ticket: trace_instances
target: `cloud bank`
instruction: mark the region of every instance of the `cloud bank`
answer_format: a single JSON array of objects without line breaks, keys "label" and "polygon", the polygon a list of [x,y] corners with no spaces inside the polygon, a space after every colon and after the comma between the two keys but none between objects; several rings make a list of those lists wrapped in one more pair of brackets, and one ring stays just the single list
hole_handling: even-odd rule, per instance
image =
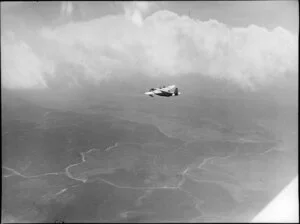
[{"label": "cloud bank", "polygon": [[[292,73],[298,76],[298,37],[279,27],[273,30],[269,30],[253,25],[246,27],[229,27],[215,20],[203,21],[195,20],[187,16],[180,16],[170,11],[163,10],[157,11],[149,15],[152,3],[131,3],[124,6],[125,15],[110,15],[85,22],[73,22],[53,28],[47,27],[31,32],[32,39],[17,37],[11,32],[4,32],[1,37],[2,71],[2,85],[7,88],[51,88],[51,84],[57,79],[61,86],[78,85],[83,81],[97,83],[112,77],[124,78],[133,74],[159,77],[184,76],[192,73],[211,77],[215,79],[222,79],[229,80],[244,88],[253,88],[267,85]],[[63,13],[71,13],[71,9],[66,3],[63,8]]]},{"label": "cloud bank", "polygon": [[156,4],[152,2],[140,1],[138,2],[125,2],[123,5],[125,13],[125,17],[130,20],[136,25],[138,26],[142,26],[144,21],[144,17],[150,10],[150,9]]}]

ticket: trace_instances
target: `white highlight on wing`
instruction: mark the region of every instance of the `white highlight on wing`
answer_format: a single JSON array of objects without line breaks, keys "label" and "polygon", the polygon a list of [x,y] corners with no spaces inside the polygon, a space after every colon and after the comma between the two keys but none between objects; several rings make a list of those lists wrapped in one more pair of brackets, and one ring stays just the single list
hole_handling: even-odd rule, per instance
[{"label": "white highlight on wing", "polygon": [[175,85],[172,85],[168,86],[164,88],[160,89],[163,91],[169,91],[175,88]]},{"label": "white highlight on wing", "polygon": [[257,222],[280,223],[287,223],[285,222],[294,223],[299,223],[299,215],[298,210],[299,212],[298,191],[298,176],[293,179],[293,180],[290,184],[283,189],[257,216],[251,221],[255,223]]}]

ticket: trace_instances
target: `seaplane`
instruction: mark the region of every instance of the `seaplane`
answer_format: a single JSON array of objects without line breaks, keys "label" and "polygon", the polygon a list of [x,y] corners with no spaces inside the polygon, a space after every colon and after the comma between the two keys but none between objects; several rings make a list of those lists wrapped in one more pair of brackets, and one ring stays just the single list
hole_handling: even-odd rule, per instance
[{"label": "seaplane", "polygon": [[152,88],[148,91],[143,94],[147,95],[151,97],[154,97],[155,95],[165,97],[177,96],[181,94],[178,89],[175,85],[170,85],[166,87],[164,86],[157,88]]}]

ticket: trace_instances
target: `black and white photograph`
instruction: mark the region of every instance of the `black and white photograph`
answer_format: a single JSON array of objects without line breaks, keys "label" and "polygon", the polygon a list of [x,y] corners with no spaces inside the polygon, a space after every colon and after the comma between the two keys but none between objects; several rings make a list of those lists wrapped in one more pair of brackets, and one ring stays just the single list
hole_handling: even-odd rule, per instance
[{"label": "black and white photograph", "polygon": [[299,2],[295,0],[275,1],[10,1],[1,1],[1,106],[2,166],[1,223],[228,223],[279,223],[299,223],[298,171],[299,11]]}]

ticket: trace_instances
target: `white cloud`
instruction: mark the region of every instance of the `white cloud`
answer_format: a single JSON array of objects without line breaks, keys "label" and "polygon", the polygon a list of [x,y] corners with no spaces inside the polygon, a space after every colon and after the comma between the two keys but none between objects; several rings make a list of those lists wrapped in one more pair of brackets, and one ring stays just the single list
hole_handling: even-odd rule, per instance
[{"label": "white cloud", "polygon": [[[85,72],[82,76],[91,80],[101,80],[110,75],[123,75],[137,73],[153,76],[158,75],[174,76],[195,73],[219,79],[225,79],[230,80],[244,87],[254,87],[258,85],[265,85],[283,76],[289,72],[298,73],[298,37],[281,28],[277,28],[271,31],[254,25],[243,28],[231,28],[214,20],[204,21],[194,20],[186,16],[181,16],[169,11],[158,11],[147,17],[142,16],[148,14],[150,6],[146,3],[129,3],[133,5],[126,5],[127,14],[123,15],[108,16],[86,22],[71,23],[51,29],[46,27],[36,33],[45,43],[44,53],[42,58],[30,49],[35,49],[35,45],[24,47],[21,43],[4,41],[0,44],[4,47],[2,61],[5,69],[2,75],[6,87],[30,87],[38,84],[43,85],[43,77],[50,72],[60,64],[65,62],[83,67]],[[58,76],[61,74],[53,72]]]},{"label": "white cloud", "polygon": [[53,68],[49,62],[40,58],[33,52],[31,47],[23,41],[16,41],[13,32],[8,32],[8,35],[5,37],[1,37],[1,53],[2,67],[1,65],[2,73],[2,86],[9,88],[43,88],[47,86],[47,85],[43,78],[43,74],[46,73],[50,74],[53,72]]},{"label": "white cloud", "polygon": [[136,1],[131,2],[124,2],[123,4],[126,18],[130,20],[134,24],[138,26],[142,26],[144,21],[144,18],[147,14],[152,6],[156,5],[155,4],[154,2],[140,1]]}]

